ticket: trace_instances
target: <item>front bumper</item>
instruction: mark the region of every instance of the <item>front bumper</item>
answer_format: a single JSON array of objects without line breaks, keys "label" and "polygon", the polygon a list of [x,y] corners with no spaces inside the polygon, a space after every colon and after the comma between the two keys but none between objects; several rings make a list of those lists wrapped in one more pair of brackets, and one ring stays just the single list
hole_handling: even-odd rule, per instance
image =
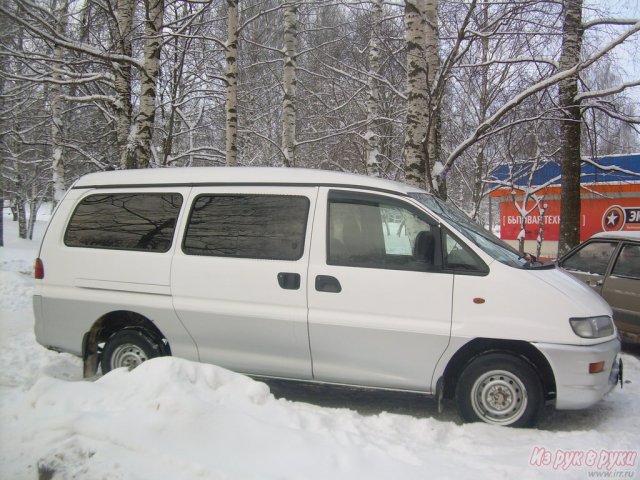
[{"label": "front bumper", "polygon": [[[617,358],[621,348],[619,340],[615,339],[601,344],[586,346],[577,346],[539,343],[534,345],[545,355],[551,366],[555,377],[556,389],[556,396],[555,405],[557,409],[580,409],[590,407],[599,401],[621,380],[622,370],[622,362]],[[589,373],[589,364],[605,361],[604,370],[596,374]]]}]

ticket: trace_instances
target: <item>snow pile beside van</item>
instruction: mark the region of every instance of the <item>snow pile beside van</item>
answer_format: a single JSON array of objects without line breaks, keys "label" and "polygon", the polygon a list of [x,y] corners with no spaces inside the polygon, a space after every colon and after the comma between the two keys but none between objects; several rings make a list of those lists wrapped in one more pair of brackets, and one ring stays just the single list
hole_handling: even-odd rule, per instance
[{"label": "snow pile beside van", "polygon": [[[637,455],[640,451],[640,360],[625,354],[626,378],[632,382],[613,392],[590,410],[571,412],[550,411],[540,430],[518,430],[478,424],[462,425],[436,418],[422,418],[387,413],[365,416],[347,408],[334,409],[276,399],[265,384],[217,367],[168,357],[151,360],[134,371],[116,370],[94,381],[82,381],[80,360],[70,355],[51,353],[35,343],[30,305],[30,278],[22,272],[30,270],[35,251],[20,250],[14,241],[0,249],[0,303],[0,478],[33,479],[50,472],[54,479],[326,479],[525,478],[588,478],[588,472],[616,472],[619,478],[636,478],[640,473]],[[591,467],[563,462],[560,456],[570,452],[589,453],[637,452],[635,461],[627,454],[627,465],[602,463]],[[552,463],[544,465],[544,453],[548,452]]]},{"label": "snow pile beside van", "polygon": [[[131,372],[119,368],[94,382],[58,380],[44,374],[16,405],[3,407],[2,432],[4,478],[27,478],[36,461],[41,471],[55,471],[60,478],[106,479],[157,478],[269,479],[282,478],[328,479],[338,478],[384,479],[462,478],[495,478],[496,469],[503,478],[546,478],[553,475],[583,478],[586,470],[574,468],[567,470],[529,466],[533,448],[543,446],[553,452],[558,450],[617,449],[631,450],[638,447],[639,409],[618,393],[606,400],[604,410],[589,412],[592,430],[561,432],[515,430],[484,425],[459,426],[449,422],[383,413],[368,418],[348,409],[330,409],[273,398],[266,385],[217,367],[167,357],[152,360]],[[628,358],[632,375],[637,378],[640,368],[636,359]],[[624,395],[637,398],[638,388],[630,388]],[[633,409],[628,417],[621,409],[626,404]],[[562,427],[572,428],[572,424],[558,419]],[[627,426],[618,421],[626,417]]]}]

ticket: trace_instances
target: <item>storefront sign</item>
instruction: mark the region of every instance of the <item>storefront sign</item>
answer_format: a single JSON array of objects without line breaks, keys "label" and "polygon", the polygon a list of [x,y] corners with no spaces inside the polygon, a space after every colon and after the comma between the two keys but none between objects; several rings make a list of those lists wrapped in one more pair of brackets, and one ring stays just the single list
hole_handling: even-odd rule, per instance
[{"label": "storefront sign", "polygon": [[[581,240],[585,240],[595,233],[602,231],[635,230],[640,231],[640,198],[612,198],[607,199],[591,199],[582,201],[580,222],[581,230]],[[560,214],[560,200],[550,200],[541,202],[547,206],[541,219],[540,212],[536,207],[526,218],[525,233],[525,239],[534,240],[538,237],[540,221],[542,221],[544,239],[555,241],[559,239]],[[504,201],[500,203],[501,223],[501,238],[507,240],[516,240],[521,230],[521,218],[515,205],[512,201]],[[527,207],[532,208],[535,204],[531,202]]]}]

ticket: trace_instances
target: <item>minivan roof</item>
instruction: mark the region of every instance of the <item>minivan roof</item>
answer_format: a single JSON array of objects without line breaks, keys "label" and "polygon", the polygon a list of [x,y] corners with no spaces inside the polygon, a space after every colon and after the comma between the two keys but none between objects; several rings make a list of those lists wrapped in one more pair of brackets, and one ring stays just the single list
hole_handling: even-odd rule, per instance
[{"label": "minivan roof", "polygon": [[349,186],[388,191],[405,194],[412,192],[423,192],[425,191],[402,183],[349,173],[312,169],[273,167],[180,167],[176,168],[159,168],[109,171],[88,174],[80,178],[72,187],[76,189],[133,187],[173,186],[224,185],[293,185],[334,186]]}]

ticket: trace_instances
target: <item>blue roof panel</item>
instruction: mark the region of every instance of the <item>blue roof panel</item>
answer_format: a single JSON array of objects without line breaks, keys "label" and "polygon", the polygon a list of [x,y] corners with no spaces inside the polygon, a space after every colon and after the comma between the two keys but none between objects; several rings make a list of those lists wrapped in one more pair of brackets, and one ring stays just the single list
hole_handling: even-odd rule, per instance
[{"label": "blue roof panel", "polygon": [[[633,154],[629,155],[618,155],[602,157],[591,162],[583,161],[581,171],[582,183],[609,183],[613,182],[622,183],[640,183],[640,154]],[[560,185],[560,161],[552,160],[545,163],[536,170],[533,175],[531,186],[552,185]],[[515,186],[529,186],[529,176],[534,162],[526,162],[513,166],[513,176]],[[511,166],[503,165],[492,172],[492,180],[499,182],[510,182],[511,174]]]}]

